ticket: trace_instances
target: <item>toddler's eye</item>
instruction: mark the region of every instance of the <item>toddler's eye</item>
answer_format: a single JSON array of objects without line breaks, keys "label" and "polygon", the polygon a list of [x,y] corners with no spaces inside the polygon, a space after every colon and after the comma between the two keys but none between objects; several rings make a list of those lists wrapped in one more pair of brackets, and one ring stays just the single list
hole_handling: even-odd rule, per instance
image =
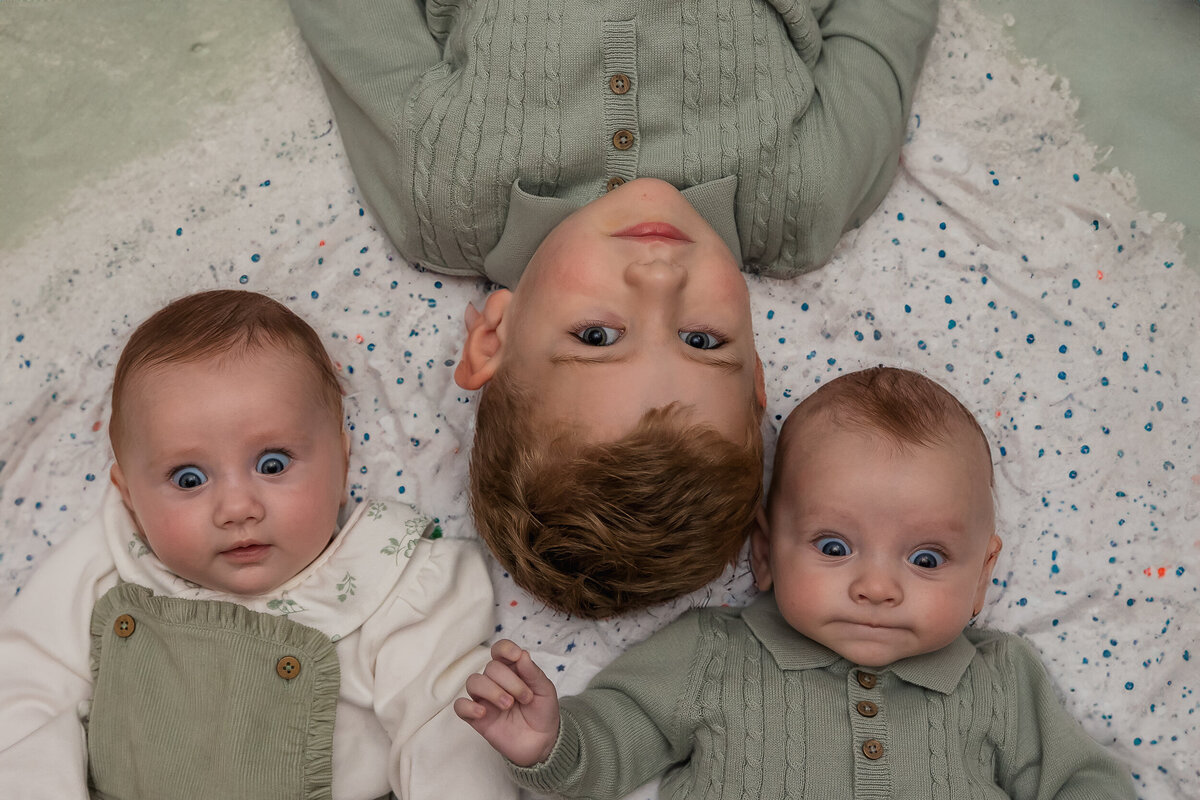
[{"label": "toddler's eye", "polygon": [[690,347],[698,349],[714,349],[720,347],[724,342],[712,333],[701,331],[679,331],[679,337]]},{"label": "toddler's eye", "polygon": [[582,329],[575,334],[584,344],[598,347],[609,346],[613,344],[620,338],[621,334],[619,330],[608,327],[596,325],[592,325]]},{"label": "toddler's eye", "polygon": [[208,478],[201,470],[193,466],[185,466],[177,469],[173,471],[169,480],[179,488],[186,490],[190,490],[195,489],[207,482]]},{"label": "toddler's eye", "polygon": [[256,466],[257,472],[268,475],[278,474],[284,471],[290,463],[291,458],[285,454],[280,452],[269,452],[264,454],[260,457]]},{"label": "toddler's eye", "polygon": [[944,563],[945,557],[941,554],[931,550],[925,549],[914,552],[908,559],[911,564],[919,567],[932,569],[937,567]]},{"label": "toddler's eye", "polygon": [[815,544],[817,548],[823,555],[834,557],[841,557],[849,555],[851,552],[849,545],[843,540],[837,537],[824,537]]}]

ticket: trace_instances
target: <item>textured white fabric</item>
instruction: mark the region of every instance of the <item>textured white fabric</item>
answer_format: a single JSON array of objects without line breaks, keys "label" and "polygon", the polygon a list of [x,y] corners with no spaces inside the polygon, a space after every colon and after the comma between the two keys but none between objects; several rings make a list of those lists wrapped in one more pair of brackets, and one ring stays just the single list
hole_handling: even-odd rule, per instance
[{"label": "textured white fabric", "polygon": [[[900,175],[878,212],[842,242],[829,266],[794,282],[750,280],[755,329],[767,376],[769,449],[780,419],[825,376],[880,362],[921,369],[943,382],[978,414],[993,445],[1005,545],[982,621],[1032,641],[1070,713],[1132,768],[1140,795],[1158,800],[1200,797],[1200,704],[1196,689],[1200,490],[1197,353],[1200,272],[1181,261],[1176,227],[1138,207],[1132,178],[1107,170],[1077,124],[1068,88],[1045,69],[1016,59],[1001,30],[966,3],[945,0],[915,103]],[[312,322],[343,369],[352,431],[351,478],[354,495],[417,500],[450,537],[474,538],[464,495],[474,396],[453,386],[465,304],[483,299],[486,284],[414,270],[397,258],[360,204],[322,89],[296,31],[288,30],[258,43],[268,69],[246,77],[243,92],[196,111],[193,139],[164,153],[150,153],[77,193],[41,233],[0,254],[0,461],[0,604],[98,509],[108,463],[107,395],[118,350],[132,327],[174,296],[202,288],[243,287],[273,294]],[[705,591],[667,607],[603,624],[566,619],[537,605],[492,567],[503,634],[532,648],[559,688],[575,692],[606,662],[693,603],[745,603],[753,592],[744,562]]]}]

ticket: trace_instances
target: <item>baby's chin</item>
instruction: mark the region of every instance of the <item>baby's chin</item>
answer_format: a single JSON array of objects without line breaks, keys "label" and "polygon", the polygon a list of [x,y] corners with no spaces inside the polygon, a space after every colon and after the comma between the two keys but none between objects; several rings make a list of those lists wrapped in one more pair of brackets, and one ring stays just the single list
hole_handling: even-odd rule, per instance
[{"label": "baby's chin", "polygon": [[191,577],[180,575],[186,580],[199,587],[233,596],[248,598],[271,594],[289,581],[293,576],[281,577],[260,568],[251,567],[237,570],[234,575],[195,575]]},{"label": "baby's chin", "polygon": [[930,651],[914,640],[910,631],[896,628],[869,628],[865,626],[854,626],[854,630],[845,632],[847,635],[835,641],[822,641],[821,643],[848,661],[859,666],[871,668],[882,668],[901,660]]}]

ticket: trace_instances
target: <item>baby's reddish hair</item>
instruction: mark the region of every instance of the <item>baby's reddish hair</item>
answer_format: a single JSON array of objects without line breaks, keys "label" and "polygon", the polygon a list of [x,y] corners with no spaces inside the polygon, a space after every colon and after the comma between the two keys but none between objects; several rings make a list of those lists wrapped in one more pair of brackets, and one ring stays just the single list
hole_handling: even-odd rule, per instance
[{"label": "baby's reddish hair", "polygon": [[318,335],[309,324],[281,303],[261,293],[238,290],[214,290],[188,295],[175,300],[153,314],[136,328],[121,353],[114,375],[109,436],[115,453],[127,423],[122,414],[123,401],[131,383],[138,375],[164,365],[193,362],[220,356],[236,357],[256,348],[273,345],[287,348],[295,352],[312,365],[316,390],[323,405],[327,406],[341,425],[343,392],[334,366]]}]

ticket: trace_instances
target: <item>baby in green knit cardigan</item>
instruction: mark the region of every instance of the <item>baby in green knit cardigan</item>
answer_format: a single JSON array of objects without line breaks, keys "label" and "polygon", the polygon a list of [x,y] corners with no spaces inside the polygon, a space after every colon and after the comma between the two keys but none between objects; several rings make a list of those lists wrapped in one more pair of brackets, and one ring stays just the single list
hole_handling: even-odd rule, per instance
[{"label": "baby in green knit cardigan", "polygon": [[992,461],[986,436],[968,410],[942,386],[912,371],[879,367],[839,377],[820,388],[790,415],[781,433],[768,502],[751,536],[751,562],[761,595],[746,609],[694,609],[632,649],[596,676],[585,692],[559,702],[553,685],[525,651],[509,640],[497,642],[484,673],[472,675],[454,709],[509,760],[513,775],[526,787],[577,797],[620,797],[647,780],[663,774],[662,796],[670,798],[930,798],[934,797],[1133,798],[1130,774],[1067,715],[1033,649],[1014,635],[966,627],[981,609],[1002,542],[995,532]]}]

